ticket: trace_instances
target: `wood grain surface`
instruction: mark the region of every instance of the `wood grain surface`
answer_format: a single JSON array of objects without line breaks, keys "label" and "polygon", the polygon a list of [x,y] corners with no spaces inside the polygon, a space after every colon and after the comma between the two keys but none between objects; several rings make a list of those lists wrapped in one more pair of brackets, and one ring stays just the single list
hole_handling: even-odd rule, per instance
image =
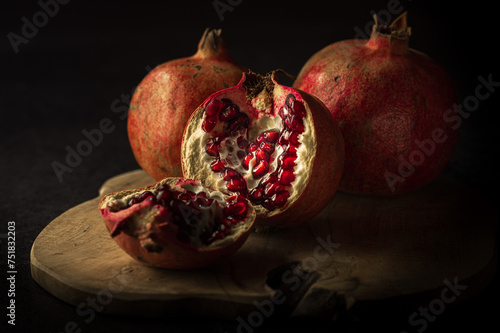
[{"label": "wood grain surface", "polygon": [[263,229],[254,231],[242,248],[226,261],[201,270],[179,271],[147,267],[136,261],[123,252],[110,237],[102,221],[97,206],[101,196],[114,191],[145,186],[154,182],[143,170],[136,170],[111,178],[102,185],[99,196],[70,209],[51,222],[37,237],[31,249],[31,270],[33,278],[44,288],[55,296],[75,306],[78,313],[91,299],[101,306],[104,312],[129,315],[154,316],[190,314],[232,319],[256,310],[256,304],[275,303],[276,314],[333,317],[338,311],[347,309],[357,301],[373,301],[437,290],[446,286],[446,282],[468,284],[467,292],[472,295],[490,282],[492,268],[496,267],[495,240],[497,217],[492,205],[479,194],[453,180],[439,179],[418,191],[394,197],[364,197],[338,193],[326,209],[313,219],[298,227],[283,229]]}]

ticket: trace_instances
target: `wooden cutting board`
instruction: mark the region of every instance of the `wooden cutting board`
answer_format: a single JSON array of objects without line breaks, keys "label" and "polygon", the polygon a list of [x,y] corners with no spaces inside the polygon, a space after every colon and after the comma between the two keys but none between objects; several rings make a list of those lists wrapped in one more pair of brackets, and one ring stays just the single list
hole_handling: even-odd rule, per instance
[{"label": "wooden cutting board", "polygon": [[378,300],[442,289],[449,283],[467,285],[464,295],[476,293],[490,282],[496,263],[495,239],[497,218],[495,209],[482,196],[453,180],[439,179],[421,190],[395,197],[364,197],[338,193],[328,207],[312,220],[296,228],[254,231],[242,248],[226,261],[208,268],[192,271],[179,271],[147,267],[137,262],[123,252],[109,236],[97,208],[100,197],[109,192],[145,186],[154,182],[143,170],[137,170],[116,176],[103,183],[98,197],[68,210],[50,223],[37,237],[31,249],[31,270],[33,278],[44,288],[55,296],[73,305],[83,314],[92,299],[103,312],[131,315],[155,316],[191,314],[233,319],[257,311],[266,314],[273,302],[273,314],[327,316],[348,308],[356,301]]}]

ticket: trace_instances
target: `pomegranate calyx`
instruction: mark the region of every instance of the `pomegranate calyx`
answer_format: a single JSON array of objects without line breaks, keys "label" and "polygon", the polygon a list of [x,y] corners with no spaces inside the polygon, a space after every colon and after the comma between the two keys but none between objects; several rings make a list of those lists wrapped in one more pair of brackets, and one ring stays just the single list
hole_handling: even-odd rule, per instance
[{"label": "pomegranate calyx", "polygon": [[273,96],[274,84],[269,75],[264,76],[254,72],[250,71],[244,73],[240,82],[241,86],[246,90],[247,96],[247,100],[251,100],[255,98],[259,95],[262,95],[264,91],[268,98],[272,100]]},{"label": "pomegranate calyx", "polygon": [[396,18],[390,26],[392,30],[392,34],[403,37],[409,37],[411,34],[411,29],[407,24],[407,12],[403,12],[400,16]]},{"label": "pomegranate calyx", "polygon": [[404,39],[408,39],[411,35],[411,27],[408,27],[407,22],[407,12],[404,13],[397,17],[389,26],[380,24],[379,25],[378,18],[375,13],[373,16],[375,23],[372,29],[380,34],[389,36],[392,38]]},{"label": "pomegranate calyx", "polygon": [[277,69],[270,72],[265,75],[258,74],[250,70],[243,74],[240,84],[244,87],[247,93],[248,98],[246,99],[250,100],[256,97],[264,91],[269,97],[271,100],[273,97],[274,86],[280,84],[277,78],[278,74],[282,74],[288,77],[289,79],[294,80],[297,78],[284,70],[280,69]]},{"label": "pomegranate calyx", "polygon": [[376,14],[373,15],[375,21],[370,38],[366,45],[368,47],[374,49],[387,49],[390,53],[395,55],[408,53],[409,49],[409,41],[411,34],[411,28],[407,26],[407,12],[404,12],[392,22],[389,26],[385,25],[379,24]]},{"label": "pomegranate calyx", "polygon": [[201,38],[199,43],[197,52],[193,57],[206,58],[216,58],[229,60],[233,63],[233,59],[230,56],[226,48],[222,35],[222,30],[218,29],[206,28]]}]

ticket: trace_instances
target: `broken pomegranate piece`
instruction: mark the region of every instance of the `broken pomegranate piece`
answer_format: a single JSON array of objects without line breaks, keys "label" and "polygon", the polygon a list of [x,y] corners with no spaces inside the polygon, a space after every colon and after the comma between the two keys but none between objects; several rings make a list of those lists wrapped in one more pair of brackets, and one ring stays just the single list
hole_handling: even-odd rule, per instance
[{"label": "broken pomegranate piece", "polygon": [[337,124],[326,107],[314,97],[295,89],[279,85],[274,72],[266,77],[253,73],[245,73],[239,84],[235,87],[223,90],[212,95],[192,114],[185,131],[182,147],[182,158],[184,177],[199,179],[209,186],[224,192],[234,192],[249,199],[255,207],[259,220],[266,219],[272,225],[291,225],[305,222],[322,210],[335,194],[343,168],[344,144]]},{"label": "broken pomegranate piece", "polygon": [[157,183],[142,189],[117,192],[104,196],[99,205],[100,210],[110,234],[121,247],[135,259],[151,265],[169,268],[197,268],[207,266],[235,252],[248,236],[255,218],[255,212],[249,201],[241,194],[226,194],[207,188],[198,181],[179,178],[167,178]]}]

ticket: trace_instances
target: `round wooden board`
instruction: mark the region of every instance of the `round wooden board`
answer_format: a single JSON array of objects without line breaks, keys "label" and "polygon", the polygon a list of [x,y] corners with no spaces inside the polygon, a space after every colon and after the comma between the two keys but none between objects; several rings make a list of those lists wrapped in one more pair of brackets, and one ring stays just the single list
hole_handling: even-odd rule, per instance
[{"label": "round wooden board", "polygon": [[447,283],[477,283],[467,291],[482,289],[492,276],[484,276],[496,262],[495,238],[497,218],[495,210],[482,196],[453,180],[439,179],[422,189],[405,195],[390,197],[364,197],[338,193],[326,209],[313,219],[300,226],[293,228],[254,231],[242,248],[225,262],[201,270],[179,271],[147,267],[131,258],[116,245],[107,232],[97,207],[100,197],[109,192],[145,186],[155,182],[143,170],[136,170],[108,179],[101,188],[99,197],[81,204],[65,212],[50,223],[37,237],[31,249],[31,270],[33,278],[44,288],[55,296],[79,308],[91,298],[103,306],[105,312],[132,315],[154,316],[191,314],[233,319],[256,309],[256,304],[268,301],[274,302],[281,313],[296,316],[302,315],[333,316],[337,310],[349,308],[355,301],[384,299],[442,288]]}]

